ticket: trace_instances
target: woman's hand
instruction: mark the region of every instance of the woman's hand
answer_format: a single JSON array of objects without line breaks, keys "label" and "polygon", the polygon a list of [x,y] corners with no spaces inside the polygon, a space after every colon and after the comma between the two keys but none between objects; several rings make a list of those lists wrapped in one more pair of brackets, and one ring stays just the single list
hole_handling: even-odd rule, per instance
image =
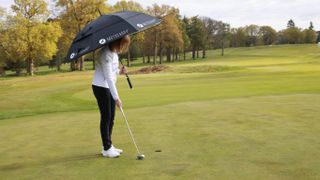
[{"label": "woman's hand", "polygon": [[120,74],[127,74],[128,72],[126,67],[124,66],[123,65],[120,71]]},{"label": "woman's hand", "polygon": [[122,103],[120,99],[119,99],[115,101],[116,105],[119,109],[122,108]]}]

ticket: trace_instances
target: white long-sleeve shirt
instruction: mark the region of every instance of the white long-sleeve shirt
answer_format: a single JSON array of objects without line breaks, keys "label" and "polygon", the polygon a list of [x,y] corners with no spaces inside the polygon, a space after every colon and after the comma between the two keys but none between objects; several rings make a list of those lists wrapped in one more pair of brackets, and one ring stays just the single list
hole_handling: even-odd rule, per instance
[{"label": "white long-sleeve shirt", "polygon": [[119,59],[117,53],[111,51],[108,47],[109,46],[106,46],[101,49],[97,59],[95,63],[95,71],[92,83],[93,85],[102,87],[109,88],[112,96],[114,100],[118,100],[119,98],[118,92],[115,84],[116,82],[117,76],[119,73]]}]

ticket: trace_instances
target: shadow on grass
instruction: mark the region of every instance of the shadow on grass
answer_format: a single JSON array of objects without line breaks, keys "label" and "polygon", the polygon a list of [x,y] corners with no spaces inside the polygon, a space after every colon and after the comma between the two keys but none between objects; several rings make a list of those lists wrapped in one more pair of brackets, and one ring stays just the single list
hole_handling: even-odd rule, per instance
[{"label": "shadow on grass", "polygon": [[46,166],[48,165],[52,165],[69,162],[79,161],[95,159],[102,158],[102,155],[100,154],[90,154],[86,155],[82,155],[66,157],[58,157],[53,159],[49,159],[43,160],[36,162],[32,162],[26,163],[28,162],[24,161],[20,163],[14,163],[0,166],[0,171],[12,171],[21,169],[25,168]]}]

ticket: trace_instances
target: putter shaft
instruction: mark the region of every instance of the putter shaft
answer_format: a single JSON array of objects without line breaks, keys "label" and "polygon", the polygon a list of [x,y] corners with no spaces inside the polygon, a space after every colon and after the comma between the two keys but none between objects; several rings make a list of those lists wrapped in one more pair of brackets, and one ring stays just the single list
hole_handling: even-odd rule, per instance
[{"label": "putter shaft", "polygon": [[132,132],[126,117],[122,108],[121,106],[120,110],[123,116],[128,130],[133,143],[134,143],[136,149],[139,155],[141,154],[135,140]]}]

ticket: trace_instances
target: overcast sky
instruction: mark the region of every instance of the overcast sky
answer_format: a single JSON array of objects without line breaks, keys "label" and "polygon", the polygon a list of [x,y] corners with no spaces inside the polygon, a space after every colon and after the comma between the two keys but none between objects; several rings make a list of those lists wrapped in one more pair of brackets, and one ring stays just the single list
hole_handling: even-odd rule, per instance
[{"label": "overcast sky", "polygon": [[[188,17],[197,15],[210,17],[217,20],[221,20],[225,22],[230,23],[232,27],[237,27],[251,24],[264,25],[269,25],[278,30],[285,29],[288,19],[293,19],[297,26],[304,28],[308,28],[310,21],[312,21],[316,30],[320,30],[320,11],[319,13],[320,0],[135,0],[145,7],[150,6],[155,3],[162,4],[166,4],[180,9],[180,13]],[[14,0],[0,0],[2,7],[9,8],[13,1]],[[108,3],[113,5],[118,0],[108,0]]]}]

